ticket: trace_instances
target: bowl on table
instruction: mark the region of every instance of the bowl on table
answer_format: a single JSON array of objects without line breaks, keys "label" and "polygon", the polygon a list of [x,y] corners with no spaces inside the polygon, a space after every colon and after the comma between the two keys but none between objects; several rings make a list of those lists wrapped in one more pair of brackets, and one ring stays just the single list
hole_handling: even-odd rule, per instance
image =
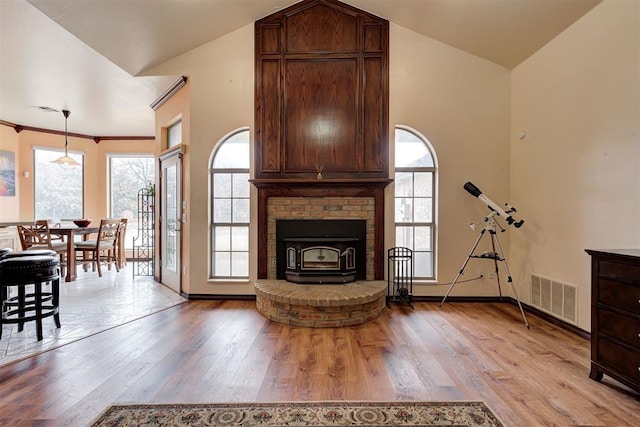
[{"label": "bowl on table", "polygon": [[76,219],[78,220],[73,220],[73,222],[76,226],[81,227],[87,227],[93,221],[90,219]]}]

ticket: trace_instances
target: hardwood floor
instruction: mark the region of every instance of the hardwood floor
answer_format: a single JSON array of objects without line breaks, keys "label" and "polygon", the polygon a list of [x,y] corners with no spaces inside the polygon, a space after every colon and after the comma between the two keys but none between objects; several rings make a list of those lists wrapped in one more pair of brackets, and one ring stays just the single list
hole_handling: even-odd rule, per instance
[{"label": "hardwood floor", "polygon": [[395,304],[378,319],[359,326],[331,329],[312,329],[291,327],[266,320],[255,309],[254,301],[190,301],[45,353],[0,368],[0,426],[86,426],[112,403],[156,403],[348,400],[483,400],[509,426],[587,425],[628,426],[640,425],[639,397],[606,376],[601,384],[589,379],[589,342],[529,314],[530,331],[525,327],[517,307],[508,304],[448,303],[439,308],[437,303],[417,303],[415,309]]}]

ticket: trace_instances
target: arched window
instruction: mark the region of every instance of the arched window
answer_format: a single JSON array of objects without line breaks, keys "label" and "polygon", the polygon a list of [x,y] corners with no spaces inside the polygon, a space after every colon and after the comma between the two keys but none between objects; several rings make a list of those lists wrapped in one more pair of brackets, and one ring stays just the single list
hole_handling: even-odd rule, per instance
[{"label": "arched window", "polygon": [[210,204],[211,208],[210,221],[210,279],[243,279],[249,277],[249,232],[250,210],[250,192],[249,175],[250,159],[249,144],[250,138],[248,129],[242,129],[231,133],[222,139],[214,148],[210,163]]},{"label": "arched window", "polygon": [[395,229],[395,246],[412,248],[414,257],[413,263],[415,279],[431,280],[435,279],[435,236],[436,176],[437,168],[436,159],[427,139],[410,128],[397,126],[395,130],[395,209],[394,213]]}]

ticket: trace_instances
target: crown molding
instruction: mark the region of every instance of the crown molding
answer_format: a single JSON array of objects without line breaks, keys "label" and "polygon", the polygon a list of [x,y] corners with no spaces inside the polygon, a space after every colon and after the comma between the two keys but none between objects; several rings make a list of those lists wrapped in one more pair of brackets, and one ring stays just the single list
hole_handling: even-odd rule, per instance
[{"label": "crown molding", "polygon": [[[109,140],[125,140],[129,141],[134,140],[155,140],[155,136],[96,136],[77,133],[68,132],[67,135],[73,137],[93,140],[97,144],[102,141]],[[56,130],[36,127],[17,124],[1,120],[0,121],[0,125],[8,126],[14,129],[17,134],[23,131],[28,131],[60,135],[65,135],[65,132]]]}]

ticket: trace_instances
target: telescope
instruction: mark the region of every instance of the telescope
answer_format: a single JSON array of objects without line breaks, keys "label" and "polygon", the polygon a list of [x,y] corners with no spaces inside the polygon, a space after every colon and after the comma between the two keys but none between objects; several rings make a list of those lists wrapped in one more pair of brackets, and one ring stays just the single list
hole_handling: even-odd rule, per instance
[{"label": "telescope", "polygon": [[516,212],[515,208],[506,203],[505,204],[507,209],[506,211],[482,193],[482,191],[471,182],[464,183],[464,189],[472,195],[480,200],[486,204],[490,210],[494,212],[499,216],[505,219],[505,220],[509,225],[513,225],[514,227],[519,228],[524,224],[524,220],[516,221],[510,213]]}]

